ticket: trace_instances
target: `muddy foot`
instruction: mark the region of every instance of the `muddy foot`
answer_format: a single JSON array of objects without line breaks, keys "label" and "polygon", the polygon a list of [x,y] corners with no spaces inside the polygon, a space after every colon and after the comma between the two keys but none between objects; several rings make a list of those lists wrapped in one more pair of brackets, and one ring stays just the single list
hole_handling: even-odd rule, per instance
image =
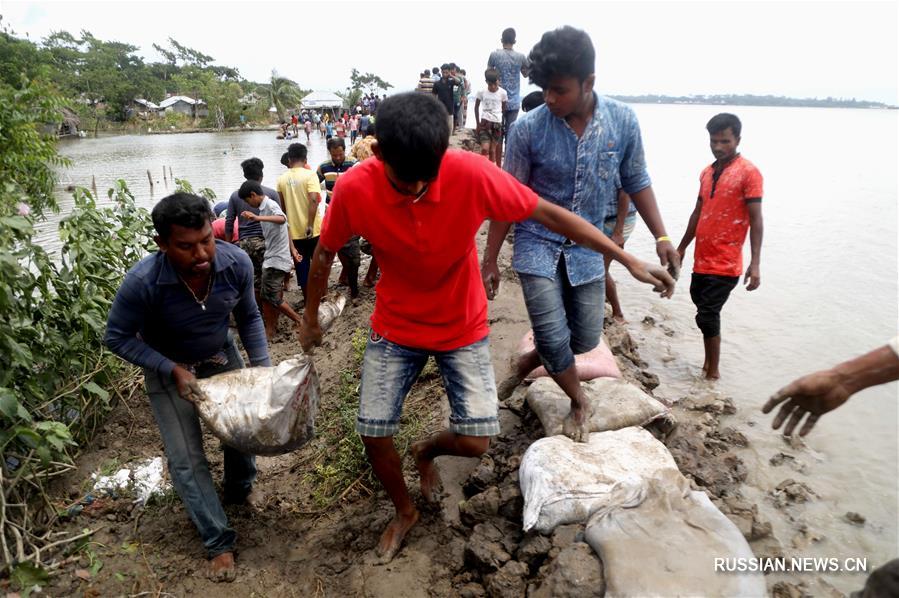
[{"label": "muddy foot", "polygon": [[236,577],[236,567],[233,552],[226,552],[216,556],[209,561],[208,578],[215,582],[225,582],[229,583],[234,581]]},{"label": "muddy foot", "polygon": [[417,522],[419,518],[419,514],[417,510],[413,510],[411,514],[405,515],[397,514],[389,524],[382,534],[376,551],[380,564],[387,564],[397,555],[408,532]]},{"label": "muddy foot", "polygon": [[587,442],[589,433],[588,426],[588,408],[572,408],[569,413],[563,421],[563,434],[576,442]]},{"label": "muddy foot", "polygon": [[411,450],[415,459],[420,478],[420,486],[421,494],[424,500],[429,503],[436,502],[435,495],[441,488],[441,482],[432,458],[426,457],[427,441],[420,441],[412,445]]},{"label": "muddy foot", "polygon": [[504,401],[510,397],[518,386],[522,383],[523,378],[516,374],[512,374],[500,383],[497,389],[497,397],[499,401]]}]

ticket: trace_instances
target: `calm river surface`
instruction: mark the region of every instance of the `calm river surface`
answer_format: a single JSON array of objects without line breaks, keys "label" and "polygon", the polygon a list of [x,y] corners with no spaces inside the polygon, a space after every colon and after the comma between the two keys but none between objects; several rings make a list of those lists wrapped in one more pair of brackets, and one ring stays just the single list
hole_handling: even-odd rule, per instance
[{"label": "calm river surface", "polygon": [[[744,121],[742,153],[759,167],[765,177],[765,228],[760,289],[752,293],[736,288],[723,312],[722,380],[714,387],[735,399],[739,412],[731,420],[753,443],[742,455],[750,469],[747,494],[771,520],[788,556],[867,557],[871,568],[899,555],[897,544],[897,464],[899,457],[896,383],[861,392],[838,411],[822,418],[802,448],[790,448],[770,427],[771,418],[758,410],[772,392],[796,377],[880,346],[897,334],[897,111],[874,110],[648,105],[634,105],[641,123],[652,182],[670,235],[677,244],[696,199],[700,170],[712,160],[704,124],[717,111],[733,111]],[[143,206],[149,207],[167,192],[162,178],[163,166],[198,187],[210,187],[223,200],[243,181],[239,162],[253,155],[265,161],[265,184],[272,186],[283,168],[278,162],[289,142],[276,140],[273,131],[237,133],[128,136],[66,141],[59,148],[75,162],[61,179],[89,187],[92,174],[103,197],[116,178],[124,178]],[[702,345],[689,295],[692,246],[675,297],[665,302],[630,281],[620,265],[611,269],[621,284],[623,308],[644,355],[663,382],[656,392],[673,400],[709,388],[698,377],[702,359]],[[765,494],[787,477],[806,482],[819,496],[791,519],[771,507]],[[646,259],[654,257],[653,240],[641,222],[627,248]],[[794,548],[790,543],[800,521],[825,539],[804,548]],[[844,592],[861,587],[865,576],[839,574],[822,576]],[[805,471],[769,465],[770,457],[783,450],[805,463]],[[314,165],[325,158],[324,140],[313,134],[309,162]],[[842,520],[847,510],[861,513],[868,520],[862,528]],[[668,334],[640,322],[648,314],[669,330]],[[43,242],[52,247],[55,233],[47,228]],[[147,169],[155,180],[155,195],[150,196]],[[72,200],[60,194],[64,214]]]}]

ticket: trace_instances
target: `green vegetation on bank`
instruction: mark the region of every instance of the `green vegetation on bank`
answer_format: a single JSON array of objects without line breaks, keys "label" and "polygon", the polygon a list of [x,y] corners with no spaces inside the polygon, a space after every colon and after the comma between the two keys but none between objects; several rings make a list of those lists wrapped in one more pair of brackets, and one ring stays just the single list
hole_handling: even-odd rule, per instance
[{"label": "green vegetation on bank", "polygon": [[129,396],[139,382],[135,370],[107,351],[102,343],[107,313],[124,273],[150,248],[152,229],[148,211],[137,207],[123,180],[108,192],[114,206],[101,208],[88,190],[78,188],[74,194],[74,210],[59,222],[60,252],[50,256],[35,240],[35,228],[59,208],[53,194],[55,182],[54,166],[65,162],[56,153],[55,136],[44,133],[46,123],[58,123],[63,100],[51,86],[34,83],[14,87],[0,81],[0,191],[0,421],[0,577],[8,575],[27,593],[27,584],[46,578],[47,565],[84,545],[52,532],[52,523],[66,507],[52,503],[45,490],[52,479],[73,468],[72,461],[82,445],[89,439],[117,398]]}]

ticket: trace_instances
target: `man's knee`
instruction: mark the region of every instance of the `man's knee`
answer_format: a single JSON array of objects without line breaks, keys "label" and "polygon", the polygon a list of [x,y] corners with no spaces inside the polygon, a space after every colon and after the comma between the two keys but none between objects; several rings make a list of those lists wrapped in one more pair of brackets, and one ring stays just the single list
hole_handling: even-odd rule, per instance
[{"label": "man's knee", "polygon": [[697,326],[702,333],[704,338],[711,338],[720,335],[720,314],[702,311],[697,313],[695,319]]}]

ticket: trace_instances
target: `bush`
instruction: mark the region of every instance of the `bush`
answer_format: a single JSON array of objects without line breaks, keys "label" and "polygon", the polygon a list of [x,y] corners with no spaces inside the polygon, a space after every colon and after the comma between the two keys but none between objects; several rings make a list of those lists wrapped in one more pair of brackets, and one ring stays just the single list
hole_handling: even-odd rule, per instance
[{"label": "bush", "polygon": [[56,513],[43,491],[48,479],[68,468],[79,443],[89,439],[99,421],[111,406],[111,398],[125,390],[126,380],[134,384],[133,370],[111,354],[102,344],[108,310],[125,273],[152,245],[152,227],[148,211],[137,207],[123,180],[108,192],[114,206],[101,208],[87,189],[75,190],[73,211],[58,225],[62,245],[58,255],[50,255],[33,240],[36,223],[42,220],[44,211],[58,209],[53,194],[55,178],[51,165],[61,161],[55,151],[55,139],[39,133],[41,127],[55,117],[59,99],[48,91],[31,88],[16,90],[0,85],[0,104],[11,107],[0,112],[0,145],[5,148],[0,159],[0,179],[3,183],[0,201],[0,437],[2,493],[0,497],[0,572],[21,563],[47,559],[53,555],[40,549],[49,542],[49,527]]}]

